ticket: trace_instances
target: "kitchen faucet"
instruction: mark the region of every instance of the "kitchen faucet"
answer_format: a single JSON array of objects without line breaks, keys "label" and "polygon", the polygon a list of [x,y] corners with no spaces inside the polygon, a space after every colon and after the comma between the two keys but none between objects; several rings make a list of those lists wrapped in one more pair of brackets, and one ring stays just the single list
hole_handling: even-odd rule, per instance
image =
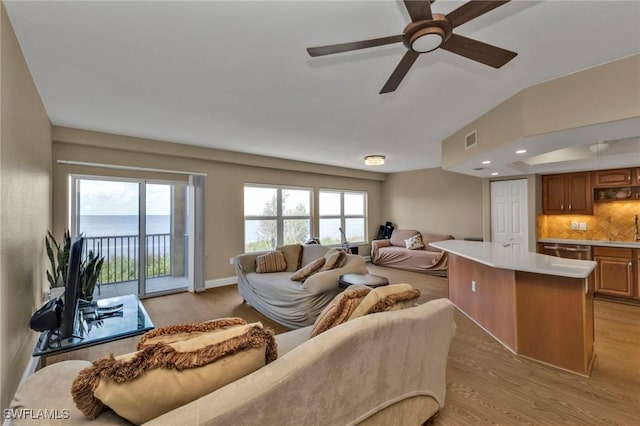
[{"label": "kitchen faucet", "polygon": [[640,241],[640,237],[638,225],[638,215],[635,215],[634,228],[634,240],[635,242],[639,242]]}]

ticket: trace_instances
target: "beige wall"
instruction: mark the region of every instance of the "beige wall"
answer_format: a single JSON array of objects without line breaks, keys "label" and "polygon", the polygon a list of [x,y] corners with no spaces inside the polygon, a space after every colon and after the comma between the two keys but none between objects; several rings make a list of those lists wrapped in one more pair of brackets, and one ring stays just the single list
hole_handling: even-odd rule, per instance
[{"label": "beige wall", "polygon": [[[212,280],[236,275],[228,259],[244,251],[243,189],[244,183],[256,183],[310,187],[315,189],[330,188],[368,191],[369,218],[368,235],[374,237],[381,221],[380,210],[383,174],[312,165],[298,162],[235,154],[230,158],[226,156],[227,152],[201,148],[79,130],[54,127],[54,192],[53,219],[55,232],[60,235],[67,226],[68,208],[67,182],[69,174],[85,174],[147,178],[185,179],[180,175],[166,175],[155,173],[129,171],[64,164],[59,164],[57,160],[92,162],[171,170],[206,173],[206,280]],[[234,161],[261,161],[262,166],[233,163]],[[364,246],[362,251],[367,253],[370,247]],[[306,167],[313,172],[305,172]]]},{"label": "beige wall", "polygon": [[428,169],[392,174],[388,175],[383,187],[383,198],[382,217],[383,221],[392,221],[396,227],[436,233],[451,234],[460,239],[467,237],[482,237],[482,179],[456,173],[444,171],[439,168]]},{"label": "beige wall", "polygon": [[44,249],[44,238],[50,226],[51,211],[51,128],[49,120],[31,76],[6,13],[3,3],[1,8],[1,52],[0,175],[0,369],[1,407],[7,408],[33,350],[37,334],[28,328],[29,317],[43,301],[42,293],[49,288],[45,278],[46,260]]},{"label": "beige wall", "polygon": [[[615,61],[543,83],[525,89],[462,128],[442,142],[442,167],[446,169],[453,165],[490,151],[500,146],[514,142],[519,138],[639,117],[640,113],[640,101],[638,97],[640,90],[640,55],[635,55],[630,57]],[[478,133],[478,142],[476,146],[465,150],[464,146],[465,136],[477,129]]]}]

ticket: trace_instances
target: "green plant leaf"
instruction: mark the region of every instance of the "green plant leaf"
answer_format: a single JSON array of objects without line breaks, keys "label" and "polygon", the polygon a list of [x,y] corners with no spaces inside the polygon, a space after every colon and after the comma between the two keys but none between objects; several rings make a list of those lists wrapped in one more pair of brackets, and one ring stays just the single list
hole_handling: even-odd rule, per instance
[{"label": "green plant leaf", "polygon": [[56,283],[55,280],[49,271],[46,271],[47,278],[51,288],[56,287]]},{"label": "green plant leaf", "polygon": [[82,264],[81,275],[81,286],[83,299],[88,300],[92,300],[95,287],[101,274],[101,270],[104,262],[104,257],[97,257],[91,249],[88,253],[87,257]]}]

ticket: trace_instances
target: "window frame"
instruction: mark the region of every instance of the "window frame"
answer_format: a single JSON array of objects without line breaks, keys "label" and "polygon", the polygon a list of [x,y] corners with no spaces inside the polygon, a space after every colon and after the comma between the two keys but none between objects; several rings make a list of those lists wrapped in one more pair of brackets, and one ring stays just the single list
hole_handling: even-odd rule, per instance
[{"label": "window frame", "polygon": [[[340,219],[340,227],[346,232],[346,219],[363,219],[364,225],[364,240],[360,241],[348,241],[348,245],[357,245],[368,244],[369,240],[367,235],[368,223],[368,192],[360,190],[349,190],[326,188],[320,188],[318,191],[318,235],[320,232],[320,223],[322,219]],[[336,193],[340,195],[340,214],[324,215],[320,214],[321,203],[320,198],[322,193]],[[363,196],[363,215],[349,215],[345,214],[345,194],[355,194]],[[319,235],[322,245],[322,237]],[[333,244],[333,246],[337,246],[339,244]],[[339,237],[342,241],[342,236]]]},{"label": "window frame", "polygon": [[[247,252],[246,227],[247,220],[276,220],[276,243],[274,249],[279,246],[284,245],[284,220],[309,220],[309,228],[310,236],[313,236],[314,220],[314,203],[314,189],[311,187],[285,185],[260,184],[252,183],[245,183],[243,187],[243,211],[245,210],[244,197],[246,188],[267,188],[276,190],[276,216],[252,215],[244,215],[243,243],[245,252]],[[283,199],[282,194],[284,190],[289,190],[308,191],[309,195],[309,216],[295,215],[283,215]]]}]

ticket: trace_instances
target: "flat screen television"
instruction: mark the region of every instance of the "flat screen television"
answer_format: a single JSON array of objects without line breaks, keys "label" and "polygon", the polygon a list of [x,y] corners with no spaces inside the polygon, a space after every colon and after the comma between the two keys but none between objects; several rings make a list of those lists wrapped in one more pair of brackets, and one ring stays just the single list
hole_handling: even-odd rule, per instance
[{"label": "flat screen television", "polygon": [[84,239],[80,235],[72,243],[69,252],[69,256],[66,283],[65,282],[64,303],[61,318],[60,334],[58,338],[65,339],[77,335],[76,330],[76,321],[78,313],[78,302],[81,291],[80,286],[81,285],[80,278]]}]

